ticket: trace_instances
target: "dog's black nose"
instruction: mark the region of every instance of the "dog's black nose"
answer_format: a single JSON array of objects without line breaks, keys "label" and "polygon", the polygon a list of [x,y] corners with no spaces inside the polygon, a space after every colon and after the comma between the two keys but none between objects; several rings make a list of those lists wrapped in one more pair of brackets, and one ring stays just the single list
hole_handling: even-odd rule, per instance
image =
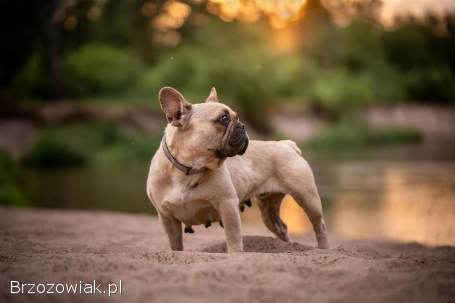
[{"label": "dog's black nose", "polygon": [[242,123],[237,123],[236,128],[239,129],[244,130],[245,128],[244,124]]}]

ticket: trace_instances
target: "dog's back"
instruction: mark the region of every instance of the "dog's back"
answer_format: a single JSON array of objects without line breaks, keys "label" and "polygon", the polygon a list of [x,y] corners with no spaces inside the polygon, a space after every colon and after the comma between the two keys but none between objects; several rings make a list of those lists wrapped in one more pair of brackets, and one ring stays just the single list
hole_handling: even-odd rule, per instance
[{"label": "dog's back", "polygon": [[244,155],[226,159],[226,164],[231,174],[231,177],[238,194],[240,201],[254,196],[257,191],[265,192],[264,191],[272,192],[279,189],[278,182],[280,181],[275,178],[270,179],[270,176],[279,176],[277,167],[283,165],[282,161],[287,161],[301,157],[302,152],[294,142],[290,140],[270,141],[250,140],[249,146]]}]

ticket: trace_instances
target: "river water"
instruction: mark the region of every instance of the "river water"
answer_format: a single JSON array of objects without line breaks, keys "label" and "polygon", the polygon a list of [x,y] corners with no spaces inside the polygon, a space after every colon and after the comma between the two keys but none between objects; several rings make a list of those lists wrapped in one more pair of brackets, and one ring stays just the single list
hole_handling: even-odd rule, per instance
[{"label": "river water", "polygon": [[[358,150],[347,150],[343,149],[326,152],[302,150],[313,169],[322,200],[329,231],[343,236],[356,238],[369,237],[389,238],[404,241],[413,241],[434,245],[455,245],[455,144],[438,144],[395,146]],[[145,194],[145,182],[148,171],[148,162],[118,167],[94,167],[77,169],[50,171],[30,171],[26,174],[27,188],[34,206],[55,208],[107,210],[131,212],[155,213]],[[290,197],[286,197],[281,209],[281,216],[288,226],[289,232],[295,234],[308,232],[311,228],[305,214]],[[262,225],[258,209],[254,206],[242,214],[244,223]]]}]

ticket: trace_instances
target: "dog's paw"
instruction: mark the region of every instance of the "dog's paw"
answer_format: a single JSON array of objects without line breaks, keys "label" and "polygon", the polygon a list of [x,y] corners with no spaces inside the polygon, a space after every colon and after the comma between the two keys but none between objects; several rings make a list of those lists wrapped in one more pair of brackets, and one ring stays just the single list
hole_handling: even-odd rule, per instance
[{"label": "dog's paw", "polygon": [[320,238],[322,239],[318,239],[318,248],[321,249],[329,249],[330,247],[329,243],[327,238]]}]

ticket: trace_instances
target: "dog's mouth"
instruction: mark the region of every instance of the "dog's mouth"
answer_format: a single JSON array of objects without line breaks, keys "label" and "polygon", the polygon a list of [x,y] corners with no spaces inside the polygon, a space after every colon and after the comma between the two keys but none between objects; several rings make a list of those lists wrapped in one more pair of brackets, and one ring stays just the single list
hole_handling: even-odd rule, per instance
[{"label": "dog's mouth", "polygon": [[222,146],[216,151],[219,158],[231,157],[244,154],[247,149],[249,143],[249,139],[244,126],[240,121],[235,123],[231,123],[226,131],[226,133],[222,141]]}]

